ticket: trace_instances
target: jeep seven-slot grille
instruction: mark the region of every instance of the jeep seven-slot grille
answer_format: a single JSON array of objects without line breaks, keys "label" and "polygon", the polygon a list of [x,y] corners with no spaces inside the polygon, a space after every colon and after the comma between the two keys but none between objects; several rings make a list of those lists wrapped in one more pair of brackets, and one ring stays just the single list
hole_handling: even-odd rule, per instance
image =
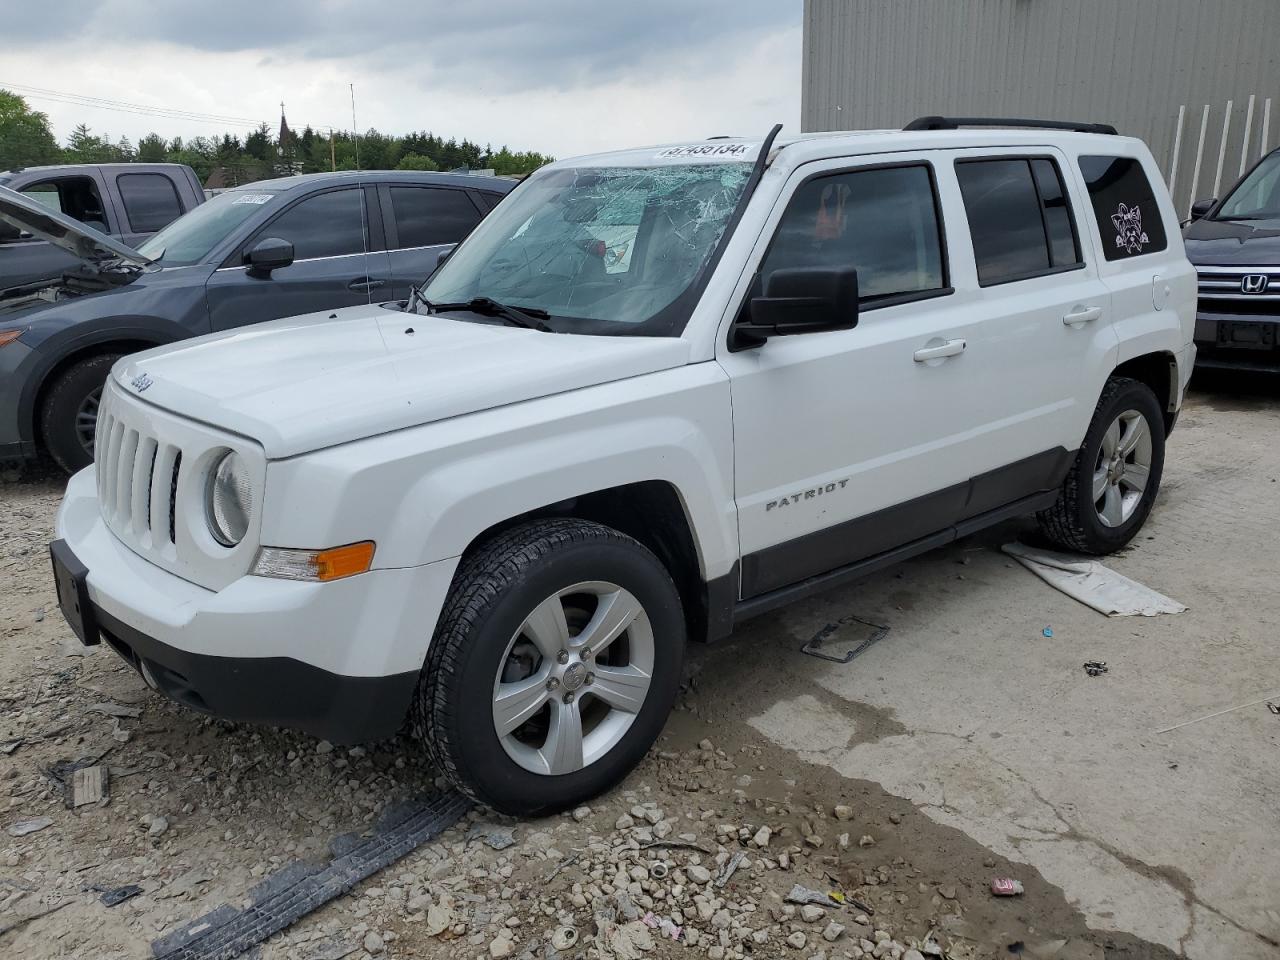
[{"label": "jeep seven-slot grille", "polygon": [[99,505],[104,519],[115,529],[129,529],[139,540],[149,536],[153,546],[175,544],[176,525],[175,521],[176,493],[181,462],[181,451],[176,445],[160,442],[127,425],[108,410],[101,413],[95,437]]}]

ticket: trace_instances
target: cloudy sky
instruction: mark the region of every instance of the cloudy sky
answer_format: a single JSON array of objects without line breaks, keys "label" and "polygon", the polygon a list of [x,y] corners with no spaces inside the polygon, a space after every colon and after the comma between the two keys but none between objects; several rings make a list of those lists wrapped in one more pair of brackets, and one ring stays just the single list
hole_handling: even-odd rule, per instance
[{"label": "cloudy sky", "polygon": [[234,0],[198,5],[181,0],[5,0],[0,84],[30,97],[31,106],[47,113],[60,141],[81,121],[97,132],[136,139],[152,130],[167,137],[249,132],[251,125],[154,116],[60,101],[52,92],[38,97],[31,88],[167,109],[277,123],[283,99],[291,126],[352,127],[348,83],[355,83],[358,125],[395,133],[424,128],[448,136],[566,156],[598,149],[713,135],[763,133],[776,121],[798,131],[802,0],[648,0],[623,4],[584,0],[382,0]]}]

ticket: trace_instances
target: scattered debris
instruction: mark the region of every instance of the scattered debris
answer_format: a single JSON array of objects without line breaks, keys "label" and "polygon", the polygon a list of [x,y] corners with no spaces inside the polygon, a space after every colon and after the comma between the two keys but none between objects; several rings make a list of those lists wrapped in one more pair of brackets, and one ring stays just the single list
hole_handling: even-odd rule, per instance
[{"label": "scattered debris", "polygon": [[1109,672],[1106,662],[1100,661],[1088,661],[1083,664],[1083,668],[1089,676],[1095,677]]},{"label": "scattered debris", "polygon": [[649,866],[649,875],[652,879],[661,880],[666,879],[669,873],[667,865],[660,861],[656,861]]},{"label": "scattered debris", "polygon": [[67,806],[73,809],[92,804],[104,804],[109,798],[109,769],[103,765],[77,769],[73,772],[65,799]]},{"label": "scattered debris", "polygon": [[12,837],[22,837],[42,830],[52,825],[54,821],[47,816],[19,821],[6,828],[6,832]]},{"label": "scattered debris", "polygon": [[1018,896],[1024,894],[1024,888],[1022,883],[1015,879],[1009,878],[997,877],[992,879],[990,886],[992,893],[997,896]]},{"label": "scattered debris", "polygon": [[96,886],[88,888],[101,893],[100,902],[108,908],[116,906],[143,892],[143,887],[135,883],[113,888],[104,888]]},{"label": "scattered debris", "polygon": [[1015,542],[1003,545],[1002,550],[1056,589],[1107,616],[1151,616],[1186,612],[1186,606],[1118,573],[1090,558],[1036,549]]},{"label": "scattered debris", "polygon": [[1157,731],[1156,734],[1163,734],[1193,724],[1218,717],[1238,710],[1274,699],[1280,694],[1273,693],[1266,696],[1227,708],[1210,714],[1170,726]]},{"label": "scattered debris", "polygon": [[1052,627],[1047,626],[1042,629],[1042,635],[1046,638],[1053,638],[1054,635]]},{"label": "scattered debris", "polygon": [[468,830],[465,838],[467,842],[479,840],[492,849],[499,851],[506,849],[516,843],[514,826],[505,826],[482,821],[475,824]]},{"label": "scattered debris", "polygon": [[1274,715],[1280,715],[1280,703],[1272,702],[1267,702],[1266,706],[1270,713]]},{"label": "scattered debris", "polygon": [[572,926],[561,926],[555,930],[551,938],[551,944],[557,951],[564,951],[570,949],[578,942],[579,936],[577,929]]},{"label": "scattered debris", "polygon": [[337,837],[332,846],[346,851],[323,866],[298,861],[279,870],[249,892],[250,905],[242,910],[226,904],[154,941],[151,949],[156,960],[206,960],[235,957],[265,940],[326,903],[348,892],[363,880],[395,862],[457,822],[471,806],[470,801],[458,794],[445,794],[387,811],[374,835],[366,840]]},{"label": "scattered debris", "polygon": [[722,888],[726,885],[742,863],[746,859],[746,855],[743,851],[738,851],[731,857],[715,880],[715,887]]},{"label": "scattered debris", "polygon": [[[800,648],[802,653],[832,662],[846,664],[886,636],[889,631],[888,627],[872,623],[855,616],[849,615],[833,623],[829,623],[815,633],[813,637]],[[843,654],[839,655],[823,652],[823,647],[833,635],[845,628],[857,624],[863,629],[857,629],[855,634],[857,638],[852,647],[846,646]]]},{"label": "scattered debris", "polygon": [[641,844],[640,849],[645,850],[656,848],[675,849],[686,849],[698,851],[706,855],[712,855],[713,851],[702,845],[693,842],[676,840],[657,840],[647,843]]},{"label": "scattered debris", "polygon": [[0,742],[0,753],[7,755],[13,754],[25,741],[21,738]]},{"label": "scattered debris", "polygon": [[651,910],[641,918],[641,922],[653,929],[657,929],[674,941],[681,941],[683,934],[683,927],[674,923],[671,919],[665,917],[659,918]]},{"label": "scattered debris", "polygon": [[212,880],[211,874],[199,868],[190,870],[178,877],[154,894],[154,899],[159,900],[174,898],[195,892],[196,888]]},{"label": "scattered debris", "polygon": [[799,884],[795,884],[785,898],[786,902],[799,905],[808,905],[831,906],[833,902],[829,894]]},{"label": "scattered debris", "polygon": [[309,952],[305,954],[305,960],[342,960],[361,949],[360,941],[341,939],[335,936],[315,944]]}]

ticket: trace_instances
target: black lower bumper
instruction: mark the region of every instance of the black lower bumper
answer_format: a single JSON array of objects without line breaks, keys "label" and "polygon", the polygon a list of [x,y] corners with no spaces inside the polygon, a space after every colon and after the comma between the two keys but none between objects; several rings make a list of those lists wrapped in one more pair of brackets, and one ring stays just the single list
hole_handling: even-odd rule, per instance
[{"label": "black lower bumper", "polygon": [[251,658],[211,656],[179,650],[144,634],[95,606],[94,612],[101,637],[155,689],[184,706],[225,719],[298,729],[337,744],[354,744],[390,738],[401,730],[418,678],[416,671],[383,677],[352,677],[335,674],[301,661],[281,657]]},{"label": "black lower bumper", "polygon": [[1200,309],[1195,326],[1195,342],[1197,349],[1196,366],[1202,369],[1223,369],[1272,373],[1280,371],[1280,315],[1254,314],[1228,314]]}]

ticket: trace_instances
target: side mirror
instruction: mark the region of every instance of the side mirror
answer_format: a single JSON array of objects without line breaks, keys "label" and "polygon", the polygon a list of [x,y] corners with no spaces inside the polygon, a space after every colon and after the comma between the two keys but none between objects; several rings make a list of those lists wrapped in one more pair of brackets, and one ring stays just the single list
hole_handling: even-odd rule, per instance
[{"label": "side mirror", "polygon": [[1217,198],[1210,198],[1197,201],[1192,205],[1190,213],[1190,220],[1193,222],[1202,219],[1207,216],[1217,203]]},{"label": "side mirror", "polygon": [[289,241],[272,237],[266,237],[259,241],[246,255],[246,261],[252,274],[264,277],[269,276],[273,270],[287,267],[293,263],[295,254],[293,244]]},{"label": "side mirror", "polygon": [[769,337],[849,329],[857,325],[859,313],[859,296],[857,272],[854,268],[819,268],[778,269],[768,276],[762,295],[748,302],[746,316],[734,325],[732,349],[739,350],[763,344]]}]

